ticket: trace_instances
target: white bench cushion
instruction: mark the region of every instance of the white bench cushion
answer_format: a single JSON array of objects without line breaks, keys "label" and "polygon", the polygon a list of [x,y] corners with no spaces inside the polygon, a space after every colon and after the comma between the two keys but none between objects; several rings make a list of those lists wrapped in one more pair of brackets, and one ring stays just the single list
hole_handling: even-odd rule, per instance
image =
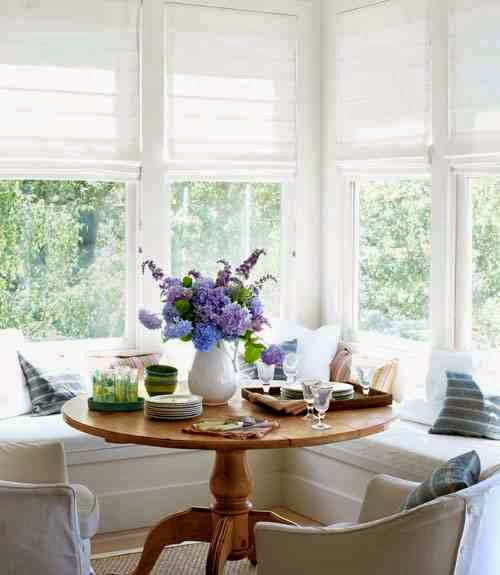
[{"label": "white bench cushion", "polygon": [[378,474],[387,474],[413,481],[423,482],[437,466],[457,455],[475,449],[480,456],[483,472],[500,463],[500,441],[453,436],[438,436],[428,434],[428,426],[406,421],[398,420],[392,424],[390,428],[384,432],[365,438],[312,448],[308,448],[324,455]]},{"label": "white bench cushion", "polygon": [[67,425],[63,420],[61,414],[49,415],[51,416],[33,417],[30,415],[23,415],[0,421],[0,436],[3,442],[26,442],[49,441],[61,441],[65,448],[66,453],[71,453],[77,451],[84,451],[114,447],[114,444],[107,444],[103,439],[83,433]]}]

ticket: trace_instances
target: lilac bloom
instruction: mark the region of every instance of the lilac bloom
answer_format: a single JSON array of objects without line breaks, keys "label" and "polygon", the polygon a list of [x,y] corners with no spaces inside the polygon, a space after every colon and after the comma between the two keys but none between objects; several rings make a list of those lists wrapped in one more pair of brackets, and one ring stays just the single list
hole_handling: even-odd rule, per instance
[{"label": "lilac bloom", "polygon": [[161,319],[158,314],[147,310],[143,308],[139,311],[138,318],[142,325],[148,329],[153,330],[159,329],[161,326]]},{"label": "lilac bloom", "polygon": [[261,249],[255,249],[249,257],[244,260],[236,269],[236,274],[242,276],[246,279],[248,279],[251,271],[258,261],[259,257],[265,254],[265,250]]},{"label": "lilac bloom", "polygon": [[261,360],[268,365],[282,365],[285,355],[284,351],[278,345],[272,345],[264,351],[263,351],[261,356]]}]

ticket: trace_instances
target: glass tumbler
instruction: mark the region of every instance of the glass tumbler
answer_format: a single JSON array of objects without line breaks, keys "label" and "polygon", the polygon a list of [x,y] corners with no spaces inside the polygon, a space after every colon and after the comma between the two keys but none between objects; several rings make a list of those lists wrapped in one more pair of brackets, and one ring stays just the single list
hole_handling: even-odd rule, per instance
[{"label": "glass tumbler", "polygon": [[323,422],[324,417],[329,407],[333,389],[332,385],[325,384],[321,383],[312,387],[313,399],[313,404],[318,414],[317,422],[312,425],[312,428],[316,430],[326,430],[331,428],[331,426]]},{"label": "glass tumbler", "polygon": [[286,377],[287,384],[294,384],[296,380],[298,371],[299,357],[297,353],[288,353],[285,357],[283,363],[283,371]]},{"label": "glass tumbler", "polygon": [[306,401],[307,407],[307,414],[301,419],[309,421],[315,421],[314,410],[313,405],[314,399],[312,390],[313,386],[320,384],[320,380],[310,379],[305,379],[300,382],[302,388],[304,400]]},{"label": "glass tumbler", "polygon": [[261,361],[257,362],[258,375],[261,382],[263,388],[264,394],[269,394],[271,381],[273,380],[275,365],[269,365]]}]

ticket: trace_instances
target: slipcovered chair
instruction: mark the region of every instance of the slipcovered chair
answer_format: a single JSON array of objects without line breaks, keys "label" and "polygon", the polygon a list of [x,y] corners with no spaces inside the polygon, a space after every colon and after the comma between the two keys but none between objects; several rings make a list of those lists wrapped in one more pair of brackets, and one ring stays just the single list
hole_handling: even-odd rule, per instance
[{"label": "slipcovered chair", "polygon": [[63,446],[56,442],[34,444],[22,443],[0,443],[0,542],[1,574],[8,575],[87,575],[93,573],[90,562],[90,538],[96,533],[99,519],[99,509],[97,499],[85,486],[69,484]]},{"label": "slipcovered chair", "polygon": [[376,476],[368,485],[358,524],[341,524],[318,528],[309,527],[305,528],[267,523],[258,523],[255,529],[258,575],[329,575],[336,573],[355,575],[496,575],[500,572],[500,472],[498,468],[476,485],[448,496],[444,496],[405,512],[399,511],[402,501],[419,484],[386,476]]}]

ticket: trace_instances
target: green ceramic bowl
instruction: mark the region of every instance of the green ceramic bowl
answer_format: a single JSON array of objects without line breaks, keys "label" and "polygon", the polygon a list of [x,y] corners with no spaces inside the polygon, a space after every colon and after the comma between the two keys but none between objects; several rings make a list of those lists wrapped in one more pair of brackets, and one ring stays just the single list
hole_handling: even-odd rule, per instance
[{"label": "green ceramic bowl", "polygon": [[145,386],[149,396],[154,396],[174,393],[177,387],[178,371],[175,367],[164,365],[150,365],[145,368]]}]

